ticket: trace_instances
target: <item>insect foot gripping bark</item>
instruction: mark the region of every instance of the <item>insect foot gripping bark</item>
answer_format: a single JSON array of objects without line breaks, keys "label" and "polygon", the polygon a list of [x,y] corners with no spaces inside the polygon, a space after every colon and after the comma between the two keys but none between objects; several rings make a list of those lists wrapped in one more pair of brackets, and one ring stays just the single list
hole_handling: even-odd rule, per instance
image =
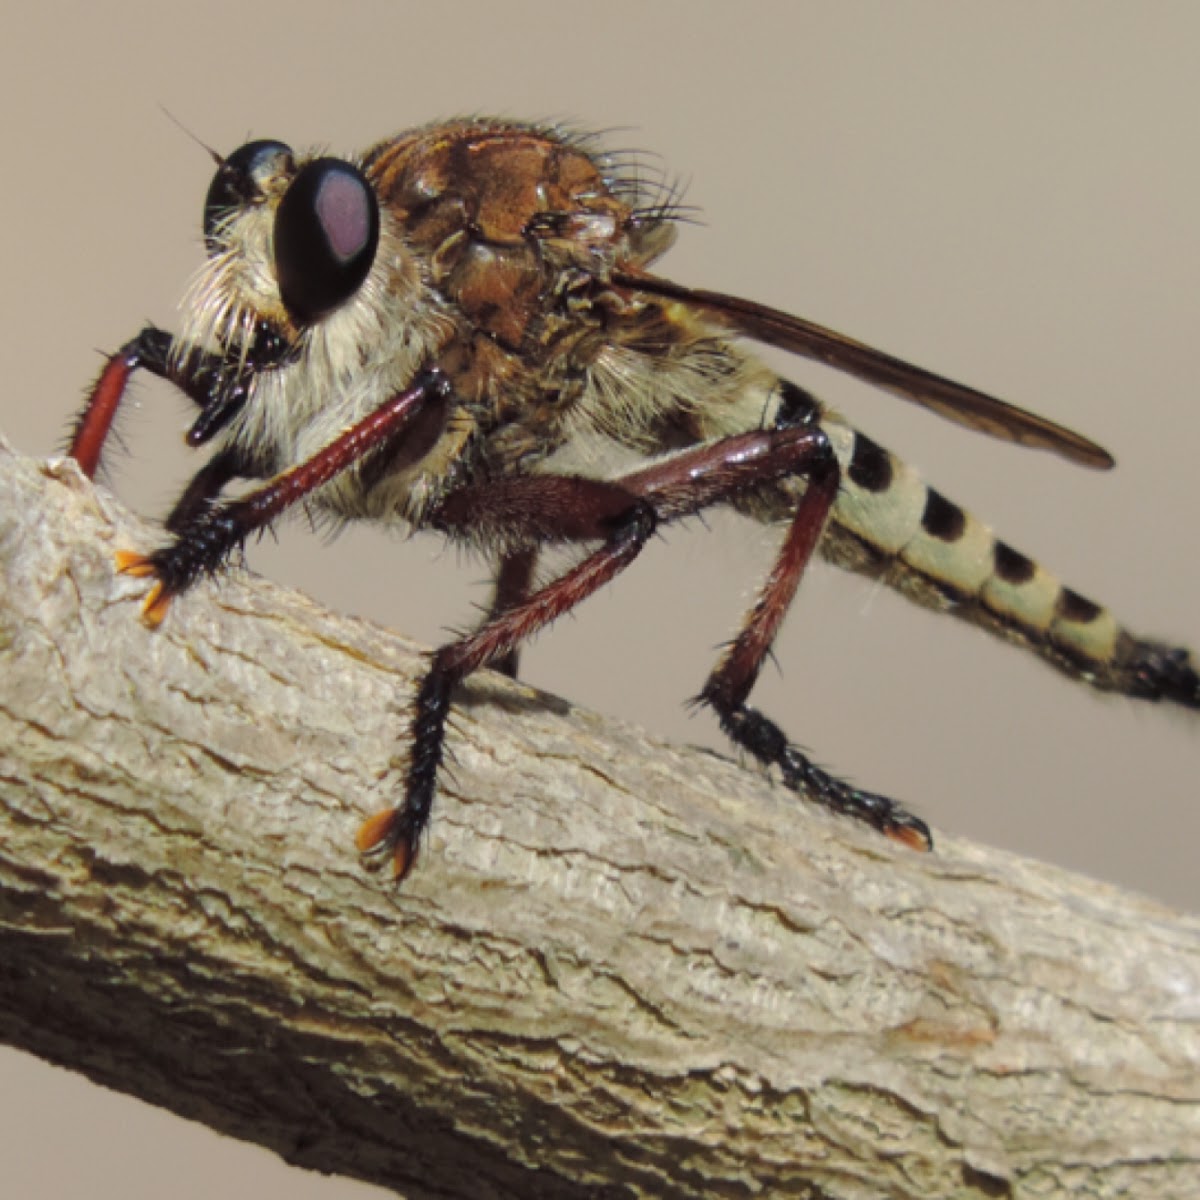
[{"label": "insect foot gripping bark", "polygon": [[[1104,609],[1067,588],[802,389],[776,376],[743,347],[753,339],[830,364],[974,429],[1103,469],[1113,464],[1106,451],[1064,427],[798,318],[740,298],[675,284],[648,269],[670,245],[680,210],[672,193],[648,186],[625,155],[606,155],[591,138],[548,127],[476,118],[427,126],[386,140],[350,160],[295,152],[280,141],[256,140],[220,158],[202,210],[207,258],[185,300],[179,333],[146,327],[107,362],[76,424],[70,453],[93,475],[131,375],[141,369],[171,382],[198,408],[186,441],[210,453],[165,521],[170,541],[149,553],[120,552],[117,569],[151,581],[142,614],[152,627],[166,618],[173,599],[220,568],[245,541],[299,503],[338,521],[365,520],[432,532],[482,552],[495,564],[495,599],[478,628],[435,651],[419,687],[407,731],[408,772],[398,804],[360,826],[359,851],[387,859],[397,880],[411,871],[433,806],[449,708],[458,683],[483,666],[515,674],[521,644],[623,571],[660,526],[722,504],[783,530],[777,559],[739,630],[699,693],[732,741],[806,796],[919,850],[930,847],[928,827],[890,799],[851,787],[816,766],[747,701],[812,554],[886,582],[919,603],[969,620],[1096,688],[1200,709],[1200,679],[1190,653],[1131,635]],[[574,565],[543,582],[536,572],[541,549],[576,546]],[[604,468],[607,461],[644,459],[635,470]]]}]

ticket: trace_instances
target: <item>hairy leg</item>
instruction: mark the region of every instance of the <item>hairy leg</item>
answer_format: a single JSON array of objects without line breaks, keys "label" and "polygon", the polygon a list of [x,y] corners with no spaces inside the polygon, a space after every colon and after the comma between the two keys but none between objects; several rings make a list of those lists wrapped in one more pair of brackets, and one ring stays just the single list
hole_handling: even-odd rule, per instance
[{"label": "hairy leg", "polygon": [[413,384],[342,434],[312,458],[280,474],[261,487],[236,500],[218,505],[210,503],[208,493],[229,465],[219,468],[212,479],[197,484],[198,495],[185,505],[184,513],[173,512],[175,541],[147,556],[123,551],[116,556],[120,571],[156,579],[143,607],[144,618],[153,626],[161,622],[172,599],[206,575],[214,573],[247,538],[337,475],[404,431],[434,398],[444,396],[450,385],[440,372],[432,371],[420,375]]},{"label": "hairy leg", "polygon": [[635,558],[659,523],[676,520],[785,476],[807,474],[813,479],[791,533],[780,582],[766,590],[761,614],[743,634],[730,676],[729,711],[738,709],[737,687],[748,691],[820,532],[837,487],[837,465],[824,433],[816,427],[756,431],[701,445],[609,483],[572,476],[537,475],[502,478],[451,493],[434,512],[431,524],[447,533],[502,546],[506,561],[542,544],[601,541],[601,545],[560,577],[524,596],[516,589],[504,606],[495,606],[479,629],[436,650],[418,690],[410,723],[410,757],[402,802],[364,822],[357,839],[361,851],[389,853],[397,880],[411,870],[431,808],[444,746],[445,724],[454,688],[475,669],[506,662],[522,642],[603,586]]},{"label": "hairy leg", "polygon": [[[490,620],[523,602],[532,592],[538,555],[535,549],[527,548],[502,554],[496,569],[493,596],[489,612]],[[515,646],[511,651],[490,664],[491,668],[515,679],[518,673],[519,651]]]}]

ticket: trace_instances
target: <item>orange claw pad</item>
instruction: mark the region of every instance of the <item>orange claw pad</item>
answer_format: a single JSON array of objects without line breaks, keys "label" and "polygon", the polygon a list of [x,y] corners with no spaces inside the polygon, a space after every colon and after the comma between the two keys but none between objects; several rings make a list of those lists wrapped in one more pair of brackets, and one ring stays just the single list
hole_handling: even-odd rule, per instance
[{"label": "orange claw pad", "polygon": [[396,838],[396,830],[399,820],[399,812],[395,809],[388,809],[373,815],[362,823],[356,835],[356,846],[360,852],[366,854],[386,847],[391,842],[393,877],[397,883],[408,874],[415,860],[415,849],[405,837]]},{"label": "orange claw pad", "polygon": [[415,860],[415,851],[405,839],[398,842],[393,851],[392,860],[394,882],[399,883],[407,876]]},{"label": "orange claw pad", "polygon": [[915,829],[904,826],[895,826],[885,831],[887,836],[893,840],[920,852],[926,852],[932,849],[932,844],[922,833]]},{"label": "orange claw pad", "polygon": [[356,835],[356,847],[362,853],[368,853],[382,847],[390,838],[396,822],[397,814],[395,809],[388,809],[375,814],[363,822]]},{"label": "orange claw pad", "polygon": [[134,551],[119,550],[114,553],[114,559],[119,573],[132,575],[138,577],[147,577],[155,574],[155,569],[151,560],[146,556]]},{"label": "orange claw pad", "polygon": [[[172,596],[166,589],[161,580],[157,579],[143,603],[142,616],[146,624],[153,628],[161,624],[169,609]],[[149,558],[137,552],[131,551],[115,551],[114,558],[118,572],[136,577],[154,577],[157,569]]]}]

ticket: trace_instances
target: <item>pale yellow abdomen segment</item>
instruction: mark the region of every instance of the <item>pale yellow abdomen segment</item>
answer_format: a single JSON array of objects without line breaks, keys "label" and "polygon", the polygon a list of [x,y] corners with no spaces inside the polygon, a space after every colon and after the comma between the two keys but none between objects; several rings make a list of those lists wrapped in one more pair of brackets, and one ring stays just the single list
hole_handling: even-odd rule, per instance
[{"label": "pale yellow abdomen segment", "polygon": [[822,421],[843,469],[842,488],[831,517],[834,538],[848,536],[860,543],[865,553],[853,565],[888,582],[919,601],[993,627],[998,624],[1035,649],[1048,650],[1060,666],[1062,655],[1077,662],[1081,670],[1108,665],[1117,651],[1122,631],[1111,613],[1065,587],[1040,565],[998,540],[989,527],[927,485],[913,469],[861,433],[833,418]]}]

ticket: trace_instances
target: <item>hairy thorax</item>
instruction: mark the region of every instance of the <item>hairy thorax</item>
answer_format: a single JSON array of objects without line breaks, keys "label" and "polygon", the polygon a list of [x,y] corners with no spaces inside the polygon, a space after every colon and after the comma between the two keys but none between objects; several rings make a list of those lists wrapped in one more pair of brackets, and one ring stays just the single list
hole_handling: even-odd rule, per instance
[{"label": "hairy thorax", "polygon": [[310,504],[339,519],[372,518],[420,526],[431,503],[468,478],[537,468],[567,443],[586,449],[579,468],[602,473],[605,446],[657,452],[758,423],[770,375],[701,318],[675,305],[637,296],[611,283],[612,271],[644,268],[673,241],[670,200],[582,139],[549,129],[484,121],[462,121],[422,129],[378,145],[359,161],[380,200],[380,249],[363,286],[346,304],[318,323],[296,327],[270,282],[272,208],[251,209],[226,231],[226,249],[209,260],[189,294],[181,342],[235,355],[263,321],[292,339],[295,352],[277,368],[259,374],[249,401],[228,430],[227,441],[250,448],[266,475],[304,461],[411,383],[420,369],[436,364],[452,381],[454,401],[430,411],[399,446],[385,446],[313,495]]}]

